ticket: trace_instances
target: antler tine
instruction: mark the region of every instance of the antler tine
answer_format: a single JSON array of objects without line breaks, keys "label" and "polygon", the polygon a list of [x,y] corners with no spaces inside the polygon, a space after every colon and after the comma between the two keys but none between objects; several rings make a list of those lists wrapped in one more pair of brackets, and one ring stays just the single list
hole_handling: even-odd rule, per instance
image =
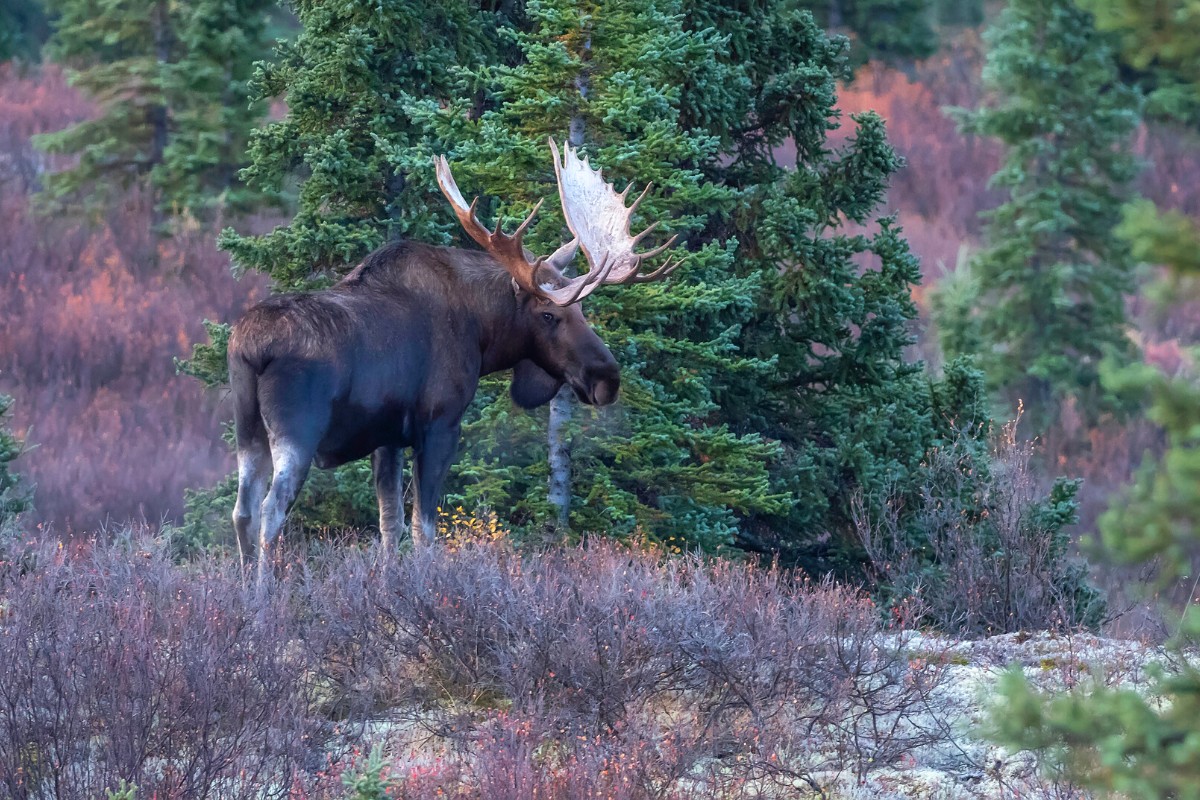
[{"label": "antler tine", "polygon": [[[631,219],[633,214],[643,200],[653,188],[653,182],[648,182],[646,186],[634,201],[627,209],[627,216]],[[621,195],[622,201],[632,185],[631,181]],[[658,225],[657,221],[652,225]],[[596,174],[599,174],[599,169]]]},{"label": "antler tine", "polygon": [[559,247],[554,253],[544,259],[546,263],[558,270],[563,270],[574,260],[579,248],[579,242],[578,238],[573,238],[572,240]]},{"label": "antler tine", "polygon": [[673,273],[676,269],[684,263],[685,257],[670,256],[665,263],[652,273],[644,274],[635,274],[626,281],[631,284],[645,283],[661,279],[666,277]]},{"label": "antler tine", "polygon": [[659,223],[658,221],[654,221],[645,229],[640,233],[632,238],[632,244],[635,246],[645,237],[658,227]]},{"label": "antler tine", "polygon": [[518,239],[522,237],[527,229],[530,225],[544,203],[544,198],[538,200],[531,212],[512,234],[512,238]]},{"label": "antler tine", "polygon": [[604,283],[604,279],[611,270],[611,262],[605,257],[601,262],[600,266],[572,280],[562,287],[555,289],[542,288],[548,299],[560,306],[566,306],[581,301],[589,295],[597,288]]},{"label": "antler tine", "polygon": [[[678,233],[670,237],[668,241],[646,252],[638,254],[639,259],[643,260],[652,258],[664,252],[669,248],[674,245],[678,238]],[[633,242],[636,244],[659,224],[656,222],[640,234],[633,238]]]}]

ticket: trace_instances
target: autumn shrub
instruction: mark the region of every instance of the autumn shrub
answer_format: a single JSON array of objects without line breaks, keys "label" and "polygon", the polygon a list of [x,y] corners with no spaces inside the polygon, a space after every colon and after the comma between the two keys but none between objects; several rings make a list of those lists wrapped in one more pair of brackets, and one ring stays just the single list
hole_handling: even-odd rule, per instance
[{"label": "autumn shrub", "polygon": [[0,264],[0,338],[7,344],[0,353],[0,383],[22,398],[14,413],[14,426],[38,445],[25,459],[27,475],[39,486],[38,518],[57,521],[61,528],[88,529],[112,519],[156,518],[181,511],[184,489],[224,473],[232,459],[221,437],[223,413],[216,408],[218,398],[175,376],[174,357],[182,356],[200,327],[193,315],[224,315],[245,303],[246,289],[237,286],[228,272],[227,263],[199,233],[160,244],[169,271],[148,274],[121,250],[123,215],[135,216],[141,212],[126,205],[98,229],[33,217],[26,206],[0,217],[0,239],[31,242],[18,263]]},{"label": "autumn shrub", "polygon": [[943,630],[973,637],[1024,630],[1055,630],[1098,627],[1106,610],[1102,595],[1090,584],[1086,564],[1073,553],[1069,529],[1077,521],[1079,481],[1059,478],[1047,490],[1035,467],[1033,443],[1017,439],[1015,421],[1003,427],[984,459],[965,437],[930,451],[925,462],[926,480],[912,528],[904,528],[897,503],[889,504],[880,518],[873,518],[860,503],[856,512],[858,535],[885,595],[916,604],[928,620]]},{"label": "autumn shrub", "polygon": [[[777,569],[625,549],[609,544],[524,553],[486,536],[402,556],[351,545],[321,545],[306,559],[285,559],[267,591],[246,587],[231,560],[172,561],[164,538],[139,534],[65,545],[10,539],[0,554],[0,795],[16,798],[101,796],[127,782],[143,796],[168,798],[329,797],[342,782],[389,796],[600,798],[727,796],[749,781],[818,787],[829,774],[861,775],[942,739],[947,733],[932,721],[943,660],[911,653],[905,629],[884,624],[873,602],[853,590],[791,578]],[[363,761],[361,752],[385,744],[388,758]]]},{"label": "autumn shrub", "polygon": [[186,487],[210,483],[229,470],[233,460],[221,438],[223,413],[217,396],[176,375],[174,358],[184,356],[202,332],[201,318],[229,318],[243,308],[262,283],[235,281],[227,258],[215,249],[215,231],[180,224],[173,239],[161,240],[150,231],[148,199],[134,191],[122,196],[93,221],[36,213],[34,205],[44,175],[64,162],[32,147],[29,139],[37,133],[66,127],[92,112],[53,65],[24,72],[0,64],[0,300],[0,392],[18,397],[11,422],[15,431],[37,446],[24,455],[22,473],[39,488],[35,521],[54,521],[59,532],[88,530],[112,520],[150,519],[179,514]]},{"label": "autumn shrub", "polygon": [[148,537],[120,537],[111,544],[58,545],[11,542],[0,559],[0,794],[12,798],[96,798],[127,780],[139,787],[139,796],[166,798],[245,798],[286,797],[293,788],[309,781],[307,770],[322,739],[320,719],[309,713],[307,671],[290,642],[297,636],[284,599],[256,597],[228,564],[205,562],[183,568],[173,565],[161,546]]},{"label": "autumn shrub", "polygon": [[610,544],[521,554],[502,542],[479,541],[452,550],[437,548],[382,562],[369,553],[340,555],[322,575],[310,569],[304,591],[316,624],[305,644],[321,651],[309,661],[322,665],[327,707],[347,719],[379,713],[379,708],[440,709],[420,715],[422,728],[475,755],[461,765],[476,796],[609,796],[601,784],[583,779],[600,762],[639,772],[619,779],[634,787],[610,795],[628,798],[709,770],[709,782],[774,778],[789,786],[825,769],[861,774],[939,739],[943,732],[918,722],[928,712],[941,671],[936,666],[909,663],[900,631],[887,632],[872,601],[846,588],[791,579],[777,570],[627,550]]}]

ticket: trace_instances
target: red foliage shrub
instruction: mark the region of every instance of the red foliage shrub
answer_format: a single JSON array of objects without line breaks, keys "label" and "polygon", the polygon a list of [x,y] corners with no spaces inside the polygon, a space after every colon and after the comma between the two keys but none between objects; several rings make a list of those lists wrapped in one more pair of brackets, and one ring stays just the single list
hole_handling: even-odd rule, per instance
[{"label": "red foliage shrub", "polygon": [[222,414],[194,380],[176,377],[173,359],[189,354],[191,343],[203,337],[202,318],[232,318],[262,282],[237,283],[229,273],[227,257],[216,250],[212,231],[185,231],[169,240],[159,240],[150,230],[147,200],[134,192],[95,223],[37,215],[31,207],[41,174],[57,165],[30,145],[31,134],[58,129],[88,114],[88,108],[52,66],[28,77],[0,64],[0,242],[0,390],[15,395],[14,423],[33,448],[18,466],[37,487],[35,502],[38,517],[69,529],[90,529],[111,519],[156,518],[180,513],[184,488],[210,484],[233,463],[220,437]]},{"label": "red foliage shrub", "polygon": [[368,555],[348,554],[333,561],[330,572],[308,574],[304,596],[318,624],[305,639],[326,671],[320,683],[335,688],[334,708],[350,717],[369,717],[381,708],[426,709],[413,720],[468,754],[454,780],[471,788],[463,797],[674,797],[682,779],[732,792],[738,780],[775,780],[788,788],[820,769],[864,773],[938,739],[942,732],[914,722],[926,710],[940,673],[937,667],[914,668],[869,601],[849,589],[792,582],[776,571],[688,559],[669,560],[607,545],[522,555],[501,544],[479,543],[456,550],[421,552],[381,566]]},{"label": "red foliage shrub", "polygon": [[139,786],[139,796],[163,798],[244,798],[287,797],[294,783],[313,783],[305,770],[321,740],[321,721],[308,712],[307,668],[289,644],[297,635],[287,604],[246,591],[230,564],[207,563],[184,569],[172,564],[164,549],[148,537],[124,538],[109,546],[41,544],[22,549],[13,543],[0,557],[0,794],[10,798],[97,798],[124,779]]},{"label": "red foliage shrub", "polygon": [[885,630],[872,603],[848,589],[791,582],[771,569],[659,557],[606,546],[521,555],[501,543],[482,543],[383,560],[377,552],[343,548],[285,567],[268,593],[246,588],[230,560],[173,564],[162,541],[125,534],[108,545],[0,542],[0,794],[14,798],[93,798],[124,780],[138,784],[140,796],[165,798],[330,797],[339,779],[362,769],[360,746],[389,746],[392,762],[373,761],[376,772],[402,788],[397,797],[522,798],[669,798],[734,796],[747,781],[816,786],[818,771],[864,775],[946,735],[930,716],[940,675],[936,654],[910,655],[902,629]]}]

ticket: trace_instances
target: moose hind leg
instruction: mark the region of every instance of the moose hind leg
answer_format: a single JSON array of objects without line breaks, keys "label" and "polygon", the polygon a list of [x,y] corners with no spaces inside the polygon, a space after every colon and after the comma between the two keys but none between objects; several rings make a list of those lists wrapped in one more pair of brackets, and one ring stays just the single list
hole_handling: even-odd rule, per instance
[{"label": "moose hind leg", "polygon": [[432,545],[436,539],[436,522],[443,485],[458,444],[460,425],[438,425],[426,433],[424,440],[414,456],[414,470],[415,490],[412,531],[414,548]]},{"label": "moose hind leg", "polygon": [[266,496],[271,475],[271,453],[265,441],[256,440],[239,447],[237,455],[238,463],[238,486],[237,499],[233,513],[233,521],[236,533],[240,559],[243,567],[252,562],[256,550],[255,541],[259,531],[262,504]]},{"label": "moose hind leg", "polygon": [[380,545],[383,554],[391,554],[400,535],[404,529],[403,474],[404,457],[401,449],[397,447],[382,447],[375,450],[372,455],[372,466],[379,511]]},{"label": "moose hind leg", "polygon": [[277,555],[274,547],[287,515],[306,478],[314,456],[313,450],[289,441],[275,441],[271,448],[273,475],[271,486],[262,507],[259,541],[258,580],[261,585],[265,579],[268,562],[273,561]]}]

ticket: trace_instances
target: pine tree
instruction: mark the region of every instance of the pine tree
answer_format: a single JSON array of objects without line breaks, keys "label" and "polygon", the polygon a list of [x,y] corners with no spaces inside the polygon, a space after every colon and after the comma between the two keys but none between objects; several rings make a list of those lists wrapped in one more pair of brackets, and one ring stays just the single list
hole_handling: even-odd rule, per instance
[{"label": "pine tree", "polygon": [[247,82],[253,60],[262,53],[265,16],[271,0],[214,0],[177,4],[159,0],[51,0],[51,9],[58,14],[49,48],[51,56],[69,66],[71,82],[99,105],[99,115],[67,129],[38,137],[39,145],[52,152],[79,155],[78,165],[47,177],[46,192],[51,201],[92,211],[103,209],[117,191],[136,186],[151,192],[157,225],[168,213],[185,211],[199,216],[235,185],[234,178],[247,133],[262,115],[263,105],[249,106]]},{"label": "pine tree", "polygon": [[[1200,672],[1185,655],[1163,670],[1148,697],[1131,690],[1101,687],[1051,698],[1039,696],[1017,675],[1010,676],[1003,687],[1004,700],[993,720],[998,738],[1012,746],[1041,749],[1076,782],[1095,791],[1156,800],[1200,798]],[[1157,587],[1183,577],[1191,587],[1197,541],[1200,536],[1200,378],[1194,366],[1200,362],[1200,348],[1192,347],[1190,367],[1172,378],[1140,364],[1111,372],[1106,381],[1116,392],[1133,392],[1150,398],[1150,418],[1162,427],[1168,445],[1163,457],[1148,461],[1099,522],[1105,551],[1128,563],[1155,565]],[[1099,24],[1119,35],[1137,64],[1156,64],[1170,97],[1200,96],[1200,74],[1195,56],[1200,52],[1192,32],[1200,21],[1200,5],[1194,0],[1178,0],[1150,5],[1122,0],[1112,3],[1087,2],[1096,10]],[[1178,213],[1161,213],[1144,200],[1127,208],[1118,234],[1129,242],[1138,261],[1169,266],[1172,276],[1161,294],[1175,302],[1195,299],[1200,267],[1200,224]],[[1191,599],[1178,617],[1178,633],[1169,646],[1192,652],[1200,638],[1200,615]],[[1195,125],[1192,103],[1163,102],[1159,110],[1175,109],[1180,121]]]},{"label": "pine tree", "polygon": [[1062,403],[1072,399],[1088,421],[1115,407],[1100,385],[1100,363],[1106,356],[1128,360],[1132,347],[1124,332],[1124,299],[1132,287],[1132,263],[1126,246],[1113,234],[1135,170],[1128,142],[1139,121],[1139,95],[1120,83],[1114,51],[1107,36],[1096,33],[1091,16],[1068,0],[1012,0],[987,34],[989,53],[983,81],[998,97],[995,105],[960,115],[964,132],[999,138],[1007,147],[1005,162],[992,181],[1009,192],[1009,200],[990,213],[986,233],[987,247],[970,265],[979,292],[973,316],[958,316],[959,327],[974,326],[976,330],[951,330],[942,340],[952,356],[954,339],[981,342],[980,362],[992,386],[1010,410],[1023,401],[1036,430],[1045,430],[1055,419]]}]

